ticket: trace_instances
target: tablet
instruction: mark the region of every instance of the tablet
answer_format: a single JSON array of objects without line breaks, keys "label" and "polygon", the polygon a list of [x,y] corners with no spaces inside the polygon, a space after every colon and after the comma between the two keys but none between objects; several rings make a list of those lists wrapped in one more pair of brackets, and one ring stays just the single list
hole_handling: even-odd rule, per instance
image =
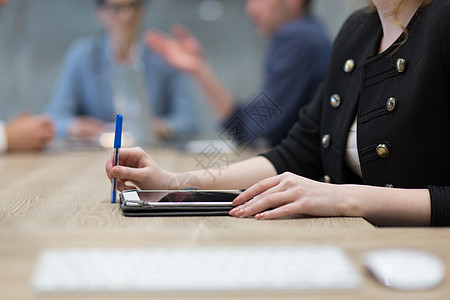
[{"label": "tablet", "polygon": [[125,216],[194,216],[201,215],[206,216],[228,215],[228,212],[233,208],[232,201],[242,192],[239,190],[130,190],[120,193],[120,205]]}]

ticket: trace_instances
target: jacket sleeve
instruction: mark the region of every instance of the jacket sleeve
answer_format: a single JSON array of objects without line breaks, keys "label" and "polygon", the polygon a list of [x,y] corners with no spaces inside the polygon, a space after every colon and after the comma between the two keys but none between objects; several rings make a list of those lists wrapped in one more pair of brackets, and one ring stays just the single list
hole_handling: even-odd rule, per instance
[{"label": "jacket sleeve", "polygon": [[311,102],[300,111],[299,115],[299,119],[293,126],[289,132],[287,137],[277,146],[273,150],[262,155],[272,163],[279,174],[287,171],[316,180],[321,179],[324,175],[320,153],[320,131],[323,91],[323,85],[322,85]]},{"label": "jacket sleeve", "polygon": [[[435,186],[429,186],[428,188],[430,193],[431,201],[431,217],[430,226],[450,226],[450,186],[441,187]],[[440,38],[443,51],[442,52],[446,71],[448,87],[450,84],[450,20],[450,1],[447,2],[441,16]]]},{"label": "jacket sleeve", "polygon": [[172,74],[171,74],[169,86],[170,86],[170,111],[166,118],[170,128],[175,136],[179,137],[184,134],[194,134],[198,129],[197,119],[198,120],[196,103],[192,97],[191,85],[189,79],[181,73],[174,70]]},{"label": "jacket sleeve", "polygon": [[431,201],[431,215],[430,226],[450,226],[450,187],[448,186],[444,187],[430,186],[428,188],[430,193]]},{"label": "jacket sleeve", "polygon": [[79,90],[76,85],[79,84],[77,79],[79,71],[78,72],[80,56],[82,51],[83,45],[79,43],[77,43],[70,47],[64,59],[64,61],[50,101],[45,110],[45,112],[49,114],[55,122],[57,135],[58,138],[63,138],[67,135],[70,124],[77,113],[77,94]]},{"label": "jacket sleeve", "polygon": [[442,48],[443,49],[444,61],[447,75],[447,79],[450,84],[450,33],[449,35],[450,29],[450,1],[447,1],[447,4],[446,4],[441,16],[440,37]]}]

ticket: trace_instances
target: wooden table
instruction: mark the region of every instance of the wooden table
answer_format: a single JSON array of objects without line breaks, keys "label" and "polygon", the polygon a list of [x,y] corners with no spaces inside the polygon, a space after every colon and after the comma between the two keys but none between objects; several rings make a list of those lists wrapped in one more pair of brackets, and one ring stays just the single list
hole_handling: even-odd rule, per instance
[{"label": "wooden table", "polygon": [[[426,250],[439,255],[445,262],[448,270],[450,265],[450,229],[415,228],[379,229],[359,218],[315,218],[260,221],[227,217],[194,217],[128,218],[122,216],[118,206],[109,203],[110,185],[104,171],[104,165],[110,151],[99,151],[3,155],[0,161],[0,299],[144,299],[151,298],[170,299],[175,298],[198,299],[244,298],[321,299],[446,299],[450,293],[450,275],[446,276],[445,281],[440,287],[426,292],[401,292],[388,289],[377,283],[362,266],[362,256],[368,250],[391,247],[409,247]],[[319,291],[272,293],[261,292],[247,293],[180,293],[82,295],[37,295],[31,289],[29,284],[40,250],[51,247],[122,247],[159,246],[218,246],[223,245],[338,245],[348,253],[364,278],[361,288],[354,291],[324,292]],[[196,161],[192,155],[168,149],[151,149],[151,153],[161,166],[174,171],[186,171],[195,167]],[[236,159],[245,158],[244,154]]]}]

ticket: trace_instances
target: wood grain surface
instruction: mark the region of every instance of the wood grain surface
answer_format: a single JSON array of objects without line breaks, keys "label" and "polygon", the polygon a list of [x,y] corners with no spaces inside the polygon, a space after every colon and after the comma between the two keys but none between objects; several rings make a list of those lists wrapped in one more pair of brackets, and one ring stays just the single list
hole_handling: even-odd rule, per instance
[{"label": "wood grain surface", "polygon": [[[105,174],[104,167],[109,151],[95,151],[4,155],[0,157],[0,299],[177,299],[181,298],[190,299],[350,299],[447,299],[450,294],[450,278],[447,274],[443,284],[435,289],[423,292],[399,292],[384,287],[377,283],[362,265],[362,255],[367,251],[380,248],[403,247],[426,250],[439,255],[450,267],[450,230],[427,228],[377,228],[360,218],[296,218],[268,221],[258,221],[252,218],[240,219],[229,217],[170,217],[128,218],[123,216],[117,204],[109,203],[110,183]],[[201,247],[208,245],[338,245],[348,253],[364,278],[362,287],[356,291],[283,293],[180,293],[83,295],[38,295],[31,290],[29,284],[40,250],[51,247],[125,247],[178,246]],[[193,155],[169,149],[149,149],[151,154],[161,166],[173,171],[186,171],[197,167]],[[241,154],[236,160],[251,154]]]}]

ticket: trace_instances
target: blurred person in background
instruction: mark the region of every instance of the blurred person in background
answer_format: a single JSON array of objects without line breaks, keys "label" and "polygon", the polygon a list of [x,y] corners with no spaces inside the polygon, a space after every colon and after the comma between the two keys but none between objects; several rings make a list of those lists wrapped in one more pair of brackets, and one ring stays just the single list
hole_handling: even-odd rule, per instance
[{"label": "blurred person in background", "polygon": [[[33,150],[40,150],[49,144],[52,140],[55,132],[52,121],[47,116],[33,116],[28,113],[23,113],[6,123],[0,121],[0,153],[8,151]],[[4,4],[8,3],[8,0],[0,0],[0,11]]]},{"label": "blurred person in background", "polygon": [[231,92],[224,87],[204,57],[200,43],[186,30],[181,26],[174,26],[171,37],[152,29],[147,35],[147,44],[170,64],[176,68],[189,74],[194,78],[204,93],[219,121],[223,123],[224,127],[237,130],[234,139],[241,143],[246,143],[251,140],[263,141],[263,145],[276,145],[286,136],[288,131],[297,119],[298,112],[314,95],[320,82],[325,78],[331,51],[331,45],[324,29],[311,15],[309,11],[312,0],[246,0],[246,12],[253,22],[255,27],[260,34],[271,38],[271,44],[266,57],[264,82],[261,88],[261,92],[248,107],[238,104]]},{"label": "blurred person in background", "polygon": [[169,66],[159,57],[150,51],[139,39],[139,30],[145,14],[145,7],[149,1],[139,0],[96,0],[96,15],[104,30],[101,34],[92,38],[81,39],[73,44],[66,55],[60,76],[46,110],[56,121],[58,138],[97,138],[101,133],[108,131],[107,124],[113,122],[117,113],[124,114],[124,131],[129,131],[137,140],[137,144],[143,145],[151,143],[153,139],[160,140],[185,137],[195,132],[197,127],[194,106],[189,87],[188,78],[183,74]]}]

